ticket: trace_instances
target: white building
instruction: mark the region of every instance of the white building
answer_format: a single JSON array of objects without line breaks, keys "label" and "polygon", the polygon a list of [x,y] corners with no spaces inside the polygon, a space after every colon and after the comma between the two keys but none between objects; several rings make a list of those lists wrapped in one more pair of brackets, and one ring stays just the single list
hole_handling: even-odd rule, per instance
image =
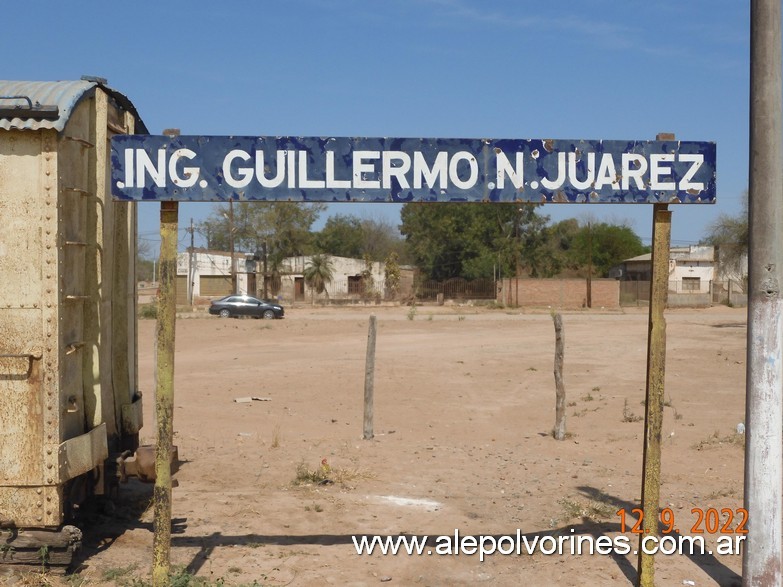
[{"label": "white building", "polygon": [[[267,298],[275,297],[284,303],[319,301],[374,301],[386,298],[385,262],[372,262],[369,267],[371,280],[365,280],[363,275],[368,268],[363,260],[334,256],[330,256],[333,277],[326,287],[326,291],[320,294],[314,292],[305,284],[304,273],[313,256],[297,256],[284,259],[279,271],[279,288],[275,292],[271,270],[267,283]],[[237,285],[237,292],[232,292],[230,253],[217,251],[197,250],[192,253],[183,251],[177,255],[177,304],[185,305],[236,293],[262,297],[264,288],[262,261],[249,253],[234,253],[234,261]],[[400,295],[412,289],[413,271],[405,268],[402,278]]]},{"label": "white building", "polygon": [[[710,292],[710,286],[715,278],[714,246],[707,246],[692,245],[687,247],[671,247],[669,259],[669,293],[680,293],[705,294]],[[650,281],[651,269],[651,255],[649,253],[625,260],[615,271],[622,281]]]},{"label": "white building", "polygon": [[226,252],[198,250],[192,253],[188,252],[180,252],[177,257],[177,303],[182,305],[198,301],[198,298],[217,298],[234,293],[249,295],[256,295],[256,259],[250,254],[234,252],[234,263],[236,275],[237,291],[232,293],[231,254]]},{"label": "white building", "polygon": [[367,267],[364,260],[334,256],[329,256],[332,267],[333,278],[326,288],[326,292],[319,294],[312,292],[305,282],[304,275],[305,270],[312,260],[312,256],[298,256],[284,259],[281,274],[281,285],[279,295],[283,300],[298,301],[311,301],[314,293],[315,300],[345,300],[354,301],[372,299],[383,299],[385,290],[385,262],[372,262],[369,269],[372,278],[372,284],[365,283],[362,276]]},{"label": "white building", "polygon": [[714,246],[704,246],[692,245],[688,247],[671,247],[670,252],[670,267],[669,290],[676,293],[709,293],[711,284],[715,277]]}]

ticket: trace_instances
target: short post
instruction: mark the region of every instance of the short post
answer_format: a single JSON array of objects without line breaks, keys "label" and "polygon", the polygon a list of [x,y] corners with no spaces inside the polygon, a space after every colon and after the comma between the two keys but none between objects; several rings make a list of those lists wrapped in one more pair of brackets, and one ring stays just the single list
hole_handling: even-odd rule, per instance
[{"label": "short post", "polygon": [[364,398],[363,439],[368,440],[374,438],[373,425],[374,381],[375,359],[376,333],[376,316],[371,314],[369,322],[368,338],[366,356]]},{"label": "short post", "polygon": [[555,334],[554,376],[556,387],[556,420],[553,435],[556,440],[564,440],[566,436],[566,395],[563,374],[564,350],[564,336],[562,318],[559,313],[553,313],[552,317],[554,322]]},{"label": "short post", "polygon": [[[649,308],[647,373],[646,389],[642,487],[643,532],[640,536],[640,544],[647,536],[658,536],[660,489],[661,452],[666,346],[666,327],[664,312],[668,296],[668,269],[671,229],[671,213],[665,204],[654,204],[652,267]],[[645,587],[654,587],[654,555],[645,553],[640,546],[638,557],[638,585]]]}]

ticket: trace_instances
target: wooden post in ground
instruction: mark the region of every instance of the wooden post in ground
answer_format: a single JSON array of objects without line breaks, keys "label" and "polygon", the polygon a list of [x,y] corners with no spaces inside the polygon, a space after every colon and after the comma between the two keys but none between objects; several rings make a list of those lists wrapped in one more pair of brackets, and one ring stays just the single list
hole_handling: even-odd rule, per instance
[{"label": "wooden post in ground", "polygon": [[[155,483],[153,493],[153,552],[152,581],[154,587],[167,587],[170,583],[170,551],[172,510],[171,499],[171,458],[173,443],[174,363],[176,307],[176,262],[178,235],[178,202],[162,202],[160,216],[160,275],[156,337],[157,342],[156,357],[157,364],[156,377],[155,410],[157,429],[155,460]],[[165,133],[176,137],[180,132],[173,129]]]},{"label": "wooden post in ground", "polygon": [[[648,344],[643,461],[642,501],[643,519],[638,558],[638,585],[645,587],[654,587],[654,556],[643,551],[640,544],[646,537],[657,536],[659,515],[662,423],[663,416],[666,345],[666,326],[664,314],[668,296],[669,257],[671,230],[671,213],[665,204],[654,204],[653,232],[652,271],[649,307]],[[658,140],[674,140],[673,135],[663,137],[659,135]]]},{"label": "wooden post in ground", "polygon": [[363,439],[368,440],[374,437],[373,427],[374,419],[374,381],[375,359],[376,333],[376,316],[371,314],[369,324],[366,358],[364,396]]},{"label": "wooden post in ground", "polygon": [[556,420],[553,435],[556,440],[564,440],[566,435],[566,395],[563,374],[564,350],[564,336],[562,318],[559,313],[553,313],[553,317],[555,332],[555,337],[554,376],[556,387]]}]

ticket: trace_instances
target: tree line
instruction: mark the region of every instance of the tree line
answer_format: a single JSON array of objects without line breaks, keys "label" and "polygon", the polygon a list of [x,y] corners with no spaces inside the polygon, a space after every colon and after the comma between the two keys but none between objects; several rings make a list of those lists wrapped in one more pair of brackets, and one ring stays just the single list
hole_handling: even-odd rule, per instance
[{"label": "tree line", "polygon": [[194,228],[210,250],[250,252],[267,261],[267,270],[273,277],[280,272],[283,259],[291,256],[326,255],[364,259],[366,263],[393,260],[394,264],[416,266],[427,279],[444,280],[457,277],[471,279],[519,276],[528,277],[583,276],[589,272],[595,277],[607,277],[611,268],[623,260],[649,251],[629,226],[622,223],[590,222],[571,219],[550,224],[549,217],[541,213],[539,205],[529,204],[440,203],[436,204],[411,203],[402,205],[400,226],[386,220],[339,214],[328,217],[320,231],[314,231],[312,227],[326,210],[326,204],[283,202],[238,202],[215,205],[209,217]]}]

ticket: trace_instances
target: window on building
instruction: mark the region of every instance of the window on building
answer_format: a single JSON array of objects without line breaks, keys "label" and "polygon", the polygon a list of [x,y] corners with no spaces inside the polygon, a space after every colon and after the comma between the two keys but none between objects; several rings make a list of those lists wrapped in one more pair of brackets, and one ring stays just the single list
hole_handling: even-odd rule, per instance
[{"label": "window on building", "polygon": [[700,277],[682,277],[682,290],[685,292],[697,292],[701,291]]}]

